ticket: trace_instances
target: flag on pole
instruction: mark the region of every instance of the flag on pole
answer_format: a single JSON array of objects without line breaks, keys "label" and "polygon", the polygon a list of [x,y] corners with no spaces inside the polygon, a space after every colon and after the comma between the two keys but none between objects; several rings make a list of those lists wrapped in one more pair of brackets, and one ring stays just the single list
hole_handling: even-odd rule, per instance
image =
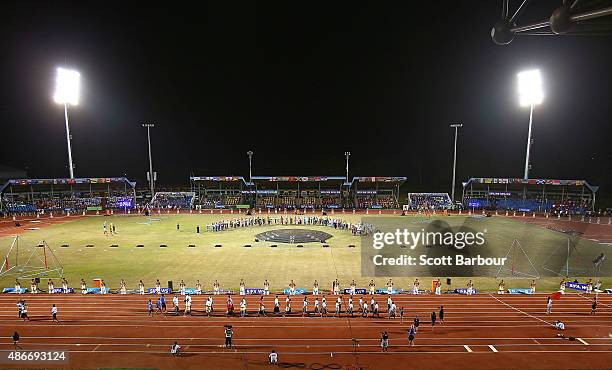
[{"label": "flag on pole", "polygon": [[554,300],[559,300],[561,297],[561,292],[556,292],[554,293],[549,297]]}]

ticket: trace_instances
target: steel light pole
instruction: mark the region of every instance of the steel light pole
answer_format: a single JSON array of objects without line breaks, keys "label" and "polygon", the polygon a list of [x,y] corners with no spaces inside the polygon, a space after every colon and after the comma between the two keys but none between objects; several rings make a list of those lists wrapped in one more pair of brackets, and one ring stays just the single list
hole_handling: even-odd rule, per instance
[{"label": "steel light pole", "polygon": [[346,162],[346,183],[350,182],[349,181],[349,158],[351,154],[349,151],[347,151],[345,152]]},{"label": "steel light pole", "polygon": [[249,183],[253,182],[252,181],[252,161],[253,151],[249,150],[247,153],[249,160]]},{"label": "steel light pole", "polygon": [[529,179],[530,161],[530,148],[532,144],[532,127],[534,106],[542,103],[543,99],[542,83],[540,71],[536,69],[517,73],[518,83],[520,106],[530,106],[530,113],[527,144],[526,151],[526,155],[524,171],[524,179]]},{"label": "steel light pole", "polygon": [[460,123],[456,123],[458,124],[451,124],[450,127],[455,129],[454,146],[453,165],[452,180],[451,199],[454,206],[455,196],[456,172],[457,149],[458,128],[460,128],[464,125]]},{"label": "steel light pole", "polygon": [[153,199],[154,195],[154,176],[152,162],[151,140],[150,135],[150,128],[155,128],[154,124],[150,123],[146,123],[141,125],[147,129],[148,146],[149,164],[149,179],[150,183],[151,199]]},{"label": "steel light pole", "polygon": [[79,104],[80,78],[80,72],[59,67],[56,71],[56,84],[54,96],[54,100],[56,103],[64,105],[64,112],[67,142],[69,174],[71,179],[74,179],[74,168],[71,149],[71,138],[69,126],[68,111],[68,106],[71,105],[75,106]]}]

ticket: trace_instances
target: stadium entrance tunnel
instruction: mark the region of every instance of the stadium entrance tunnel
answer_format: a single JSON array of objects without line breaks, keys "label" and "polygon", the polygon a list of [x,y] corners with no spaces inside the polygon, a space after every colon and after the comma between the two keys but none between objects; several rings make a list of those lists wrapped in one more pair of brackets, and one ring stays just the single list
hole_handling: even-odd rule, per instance
[{"label": "stadium entrance tunnel", "polygon": [[272,230],[257,234],[256,239],[278,243],[288,243],[292,244],[299,243],[320,242],[324,242],[333,236],[325,232],[308,229],[278,229],[276,230]]}]

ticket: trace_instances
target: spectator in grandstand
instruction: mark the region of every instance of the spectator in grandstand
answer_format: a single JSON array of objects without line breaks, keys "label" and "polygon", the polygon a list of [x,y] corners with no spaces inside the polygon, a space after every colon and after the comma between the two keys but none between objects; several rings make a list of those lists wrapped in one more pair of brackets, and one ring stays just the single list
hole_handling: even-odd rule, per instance
[{"label": "spectator in grandstand", "polygon": [[58,322],[59,324],[59,321],[57,317],[57,314],[58,310],[55,304],[53,304],[51,310],[52,318],[52,322]]},{"label": "spectator in grandstand", "polygon": [[269,355],[268,354],[269,359],[269,363],[272,364],[277,364],[278,358],[278,356],[274,349],[273,349]]}]

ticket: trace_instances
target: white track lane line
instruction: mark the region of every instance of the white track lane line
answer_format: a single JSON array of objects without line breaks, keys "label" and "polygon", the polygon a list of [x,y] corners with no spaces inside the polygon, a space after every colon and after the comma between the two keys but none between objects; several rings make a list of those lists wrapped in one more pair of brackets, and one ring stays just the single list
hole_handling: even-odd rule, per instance
[{"label": "white track lane line", "polygon": [[587,345],[591,345],[590,344],[581,338],[576,338],[577,340],[583,343],[583,344],[589,346]]},{"label": "white track lane line", "polygon": [[545,323],[549,325],[554,326],[554,325],[546,321],[528,313],[517,308],[511,305],[504,302],[491,294],[488,295],[490,296],[499,302],[525,315]]},{"label": "white track lane line", "polygon": [[467,345],[462,346],[466,349],[466,351],[470,353],[473,352],[472,349]]},{"label": "white track lane line", "polygon": [[493,352],[497,353],[499,351],[492,345],[488,345],[488,346]]}]

